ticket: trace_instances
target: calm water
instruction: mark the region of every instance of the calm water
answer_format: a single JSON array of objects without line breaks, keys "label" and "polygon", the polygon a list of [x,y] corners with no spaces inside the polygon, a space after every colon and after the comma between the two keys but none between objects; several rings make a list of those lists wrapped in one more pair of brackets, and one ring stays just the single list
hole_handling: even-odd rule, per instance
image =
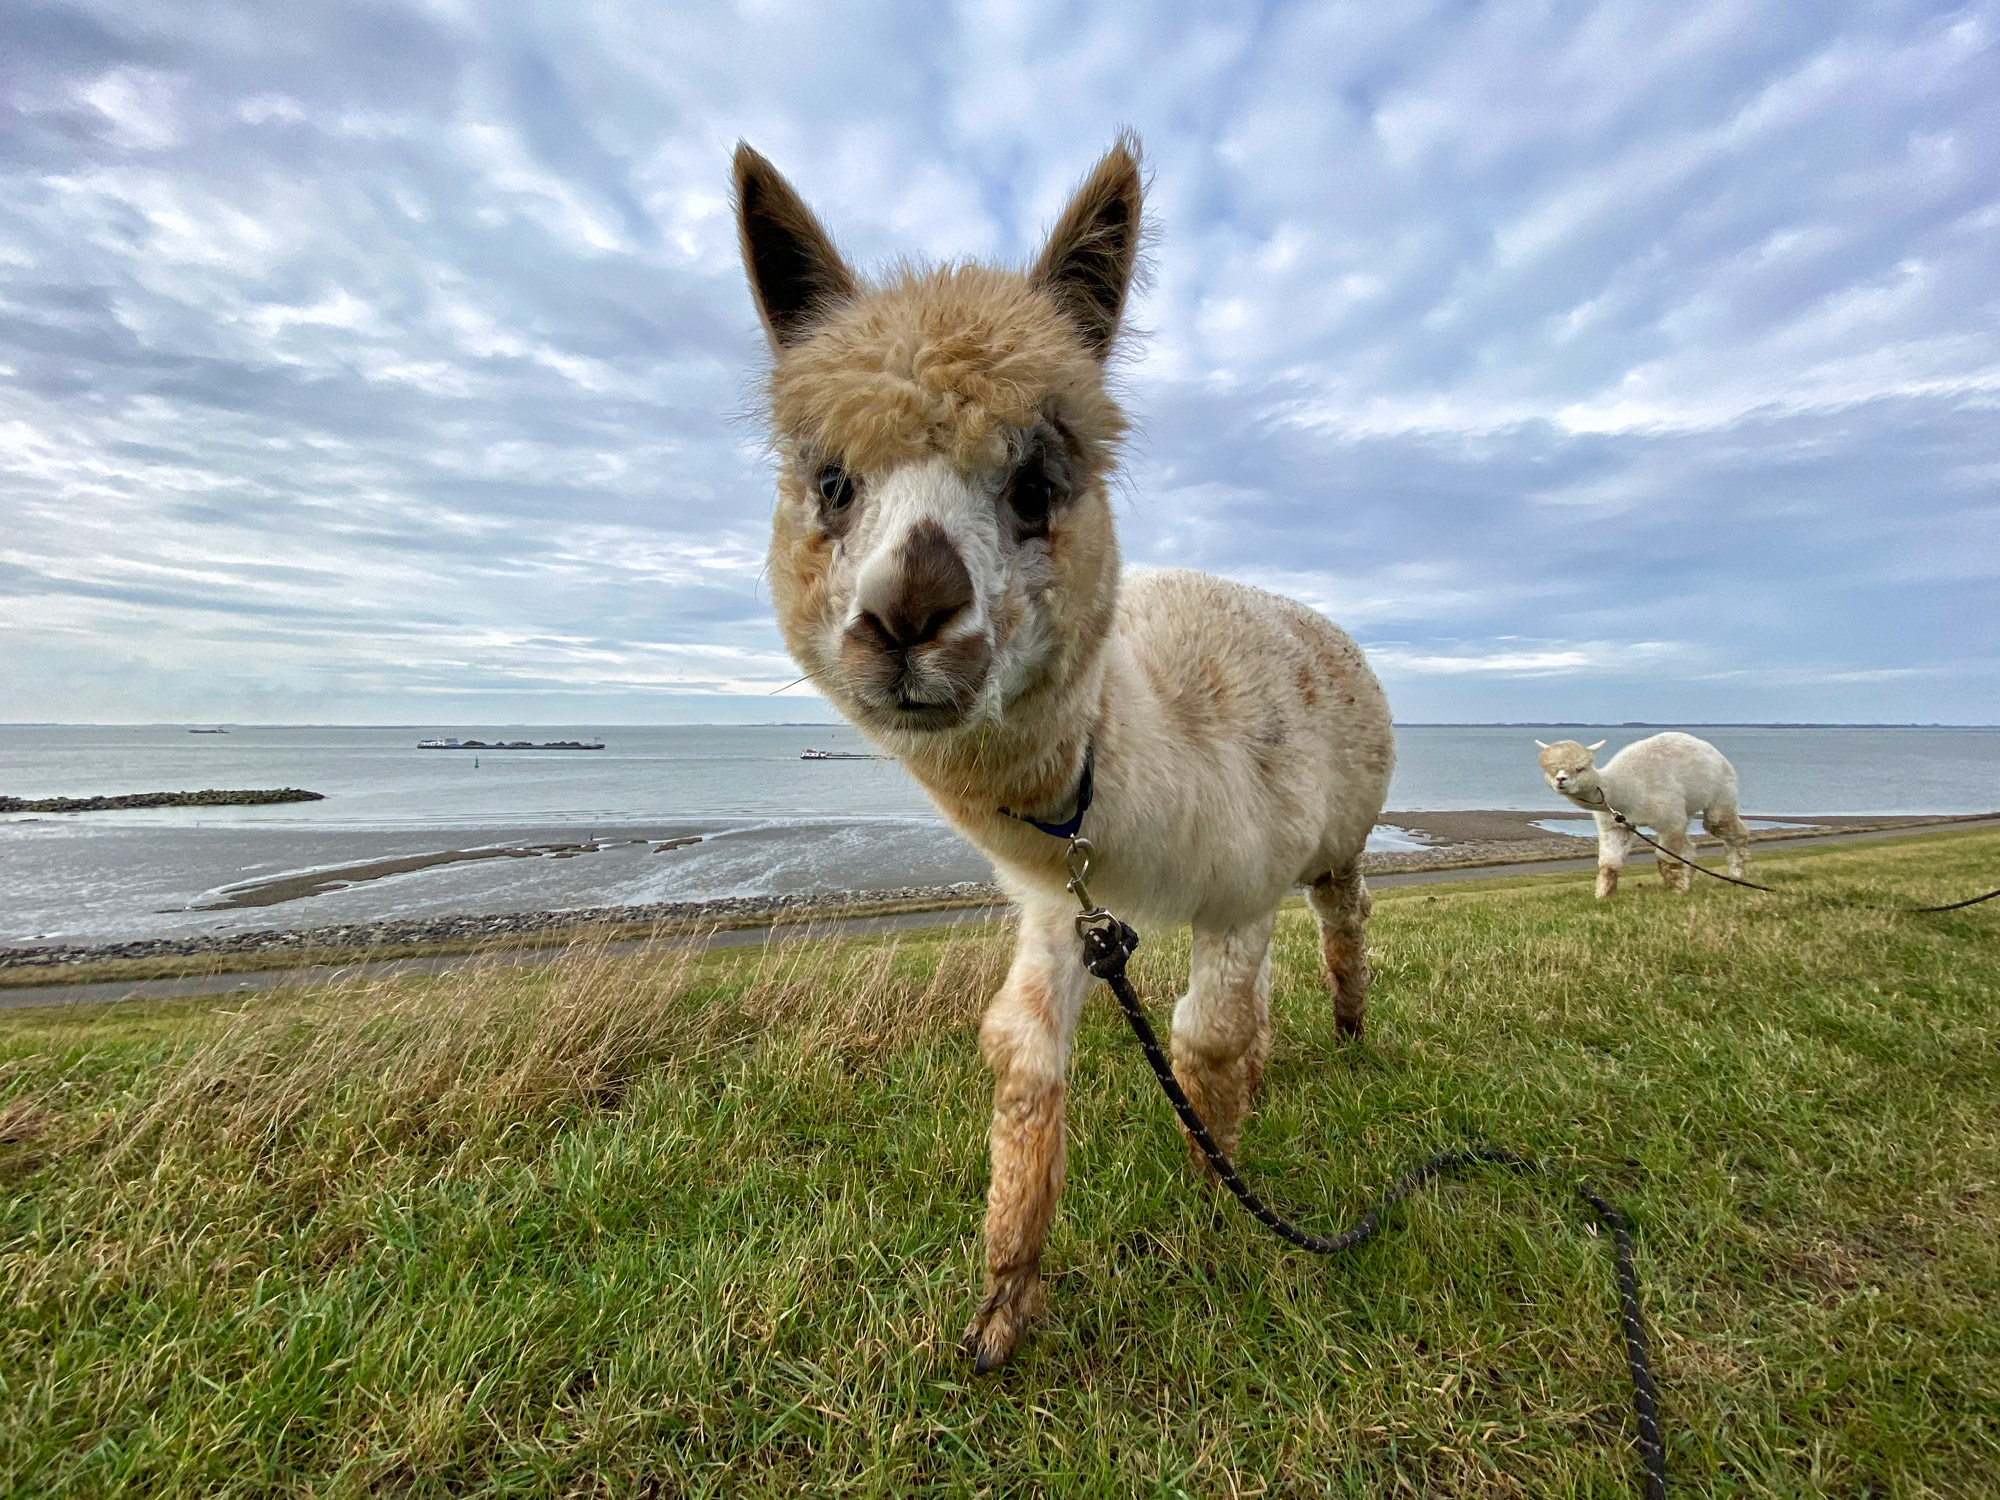
[{"label": "calm water", "polygon": [[[249,808],[167,809],[54,816],[0,815],[0,943],[36,937],[103,938],[371,920],[392,915],[520,910],[830,889],[875,889],[987,878],[987,864],[944,827],[910,779],[891,761],[800,761],[802,749],[863,750],[858,735],[841,726],[622,728],[445,726],[389,728],[236,728],[226,735],[189,735],[183,726],[104,728],[0,727],[0,794],[28,797],[295,785],[328,794],[324,802]],[[1738,765],[1746,812],[1758,814],[1975,812],[2000,808],[2000,730],[1700,729]],[[1610,739],[1608,751],[1654,730],[1418,727],[1399,730],[1399,767],[1389,806],[1409,810],[1485,808],[1562,809],[1534,767],[1534,738]],[[497,859],[412,871],[277,905],[220,912],[195,910],[235,883],[441,850],[586,840],[599,848],[565,858]],[[603,752],[420,752],[416,740],[434,735],[545,740],[602,736]],[[700,834],[701,843],[655,853],[660,840]],[[1385,828],[1380,845],[1409,842]]]}]

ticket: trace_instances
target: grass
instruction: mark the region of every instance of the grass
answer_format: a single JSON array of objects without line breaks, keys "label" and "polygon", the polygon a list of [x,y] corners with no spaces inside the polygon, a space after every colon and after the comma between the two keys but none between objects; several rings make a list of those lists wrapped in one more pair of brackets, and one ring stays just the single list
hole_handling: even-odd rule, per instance
[{"label": "grass", "polygon": [[[1290,1253],[1194,1179],[1165,1104],[1107,1000],[1092,1003],[1072,1066],[1070,1181],[1048,1251],[1051,1315],[1002,1374],[974,1380],[953,1345],[974,1304],[987,1088],[971,1029],[1005,962],[1004,932],[961,932],[709,954],[570,952],[563,963],[199,1004],[15,1012],[0,1019],[0,1480],[16,1495],[1629,1495],[1635,1471],[1608,1256],[1559,1185],[1488,1174],[1426,1189],[1368,1247],[1331,1262]],[[1677,1494],[1913,1496],[1989,1494],[2000,1451],[2000,911],[1905,919],[1708,888],[1684,902],[1637,878],[1610,904],[1573,877],[1396,890],[1378,896],[1369,1042],[1338,1042],[1303,916],[1282,919],[1275,970],[1279,1044],[1244,1150],[1246,1174],[1316,1226],[1347,1219],[1415,1158],[1475,1138],[1541,1156],[1586,1175],[1634,1217]],[[1760,858],[1755,871],[1805,892],[1934,902],[1995,884],[2000,835],[1981,833]],[[1185,938],[1158,938],[1133,966],[1158,1018],[1185,970]]]}]

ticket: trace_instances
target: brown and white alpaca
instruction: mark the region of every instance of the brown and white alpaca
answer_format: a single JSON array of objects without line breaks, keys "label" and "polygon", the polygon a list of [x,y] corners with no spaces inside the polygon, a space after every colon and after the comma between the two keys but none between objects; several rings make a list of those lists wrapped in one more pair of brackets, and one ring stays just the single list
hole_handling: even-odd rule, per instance
[{"label": "brown and white alpaca", "polygon": [[1297,602],[1207,575],[1169,570],[1122,579],[1107,485],[1126,423],[1103,378],[1137,260],[1143,199],[1137,140],[1125,135],[1098,164],[1068,204],[1033,268],[903,267],[871,285],[850,270],[809,208],[768,161],[743,144],[733,162],[741,248],[772,351],[768,408],[780,471],[768,573],[781,631],[796,662],[858,728],[905,764],[956,828],[990,857],[1022,916],[1010,972],[982,1022],[981,1045],[995,1077],[984,1297],[964,1339],[982,1371],[1005,1360],[1042,1304],[1039,1259],[1064,1174],[1064,1087],[1072,1037],[1087,989],[1062,843],[1000,811],[1005,807],[1057,822],[1074,809],[1087,754],[1094,755],[1095,798],[1082,829],[1094,846],[1093,896],[1135,924],[1193,924],[1191,984],[1173,1012],[1174,1071],[1224,1149],[1233,1148],[1269,1052],[1270,938],[1279,901],[1301,883],[1317,918],[1339,1026],[1358,1035],[1369,974],[1362,947],[1370,901],[1357,864],[1390,779],[1394,740],[1383,692],[1352,639]]}]

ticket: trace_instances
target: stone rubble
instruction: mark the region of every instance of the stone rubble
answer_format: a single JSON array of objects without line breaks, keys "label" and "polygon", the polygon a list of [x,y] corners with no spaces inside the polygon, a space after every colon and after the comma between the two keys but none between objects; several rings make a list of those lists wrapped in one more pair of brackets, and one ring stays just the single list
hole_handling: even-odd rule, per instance
[{"label": "stone rubble", "polygon": [[58,797],[34,799],[0,796],[0,813],[60,813],[171,807],[248,806],[326,800],[324,794],[291,787],[272,789],[229,790],[211,789],[194,792],[159,792],[81,797]]},{"label": "stone rubble", "polygon": [[0,967],[50,966],[108,959],[130,959],[321,948],[356,948],[462,942],[557,931],[602,924],[701,923],[873,905],[934,902],[945,906],[1005,901],[997,885],[963,881],[955,885],[854,892],[824,892],[466,916],[390,919],[369,923],[294,929],[272,929],[96,944],[54,943],[0,947]]}]

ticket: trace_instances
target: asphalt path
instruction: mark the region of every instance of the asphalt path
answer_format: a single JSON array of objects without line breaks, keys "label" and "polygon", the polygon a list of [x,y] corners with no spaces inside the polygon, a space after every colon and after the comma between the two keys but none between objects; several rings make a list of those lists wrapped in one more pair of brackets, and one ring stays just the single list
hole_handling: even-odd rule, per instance
[{"label": "asphalt path", "polygon": [[[124,1001],[169,1000],[309,987],[342,980],[437,974],[469,966],[488,968],[534,967],[562,962],[564,944],[539,947],[490,949],[469,953],[164,979],[50,985],[0,989],[0,1010],[95,1005]],[[609,945],[611,954],[638,953],[649,946],[719,950],[765,945],[774,938],[837,937],[924,930],[1001,920],[1012,912],[1006,904],[743,928],[653,940],[628,940]],[[1371,875],[1367,882],[1372,890],[1595,870],[1595,856]],[[1787,848],[1859,842],[1920,835],[1932,829],[1917,827],[1819,835],[1759,843]],[[1944,824],[1938,831],[2000,828],[2000,818]],[[1627,866],[1657,860],[1644,848]]]}]

